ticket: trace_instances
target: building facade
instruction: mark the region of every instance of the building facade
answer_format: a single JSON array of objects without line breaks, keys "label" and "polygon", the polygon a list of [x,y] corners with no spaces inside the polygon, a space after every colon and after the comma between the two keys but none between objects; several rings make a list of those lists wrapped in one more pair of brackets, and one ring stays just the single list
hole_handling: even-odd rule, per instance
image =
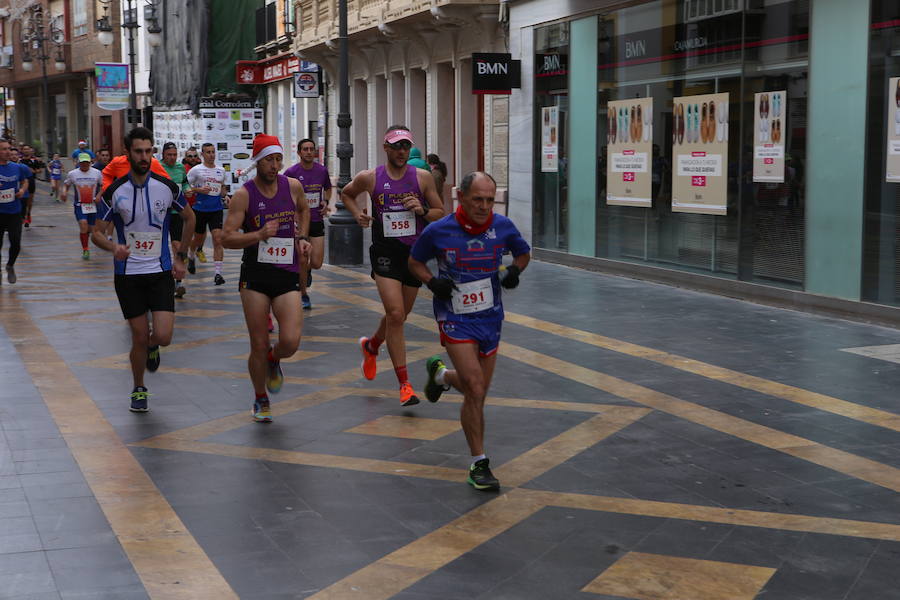
[{"label": "building facade", "polygon": [[[15,103],[15,118],[10,120],[12,132],[19,141],[33,145],[43,154],[49,148],[64,155],[70,153],[80,139],[86,139],[92,148],[111,147],[117,150],[121,145],[124,118],[120,111],[111,112],[96,107],[94,69],[95,62],[117,62],[121,48],[120,40],[107,48],[98,42],[96,22],[102,15],[102,3],[86,0],[36,0],[32,2],[12,2],[0,0],[0,49],[0,85],[8,88]],[[44,36],[45,62],[34,42],[25,40],[39,22]],[[120,23],[118,0],[106,4],[110,7],[112,25],[117,28]],[[43,93],[45,71],[49,98],[49,108]],[[31,58],[31,71],[24,69],[23,59]]]},{"label": "building facade", "polygon": [[[866,304],[900,307],[900,228],[897,221],[900,169],[892,163],[900,152],[900,90],[895,46],[900,42],[900,2],[777,0],[655,0],[639,2],[516,0],[510,4],[510,41],[513,57],[522,59],[523,88],[511,96],[510,211],[545,258],[745,295],[815,304],[833,300],[845,309],[867,311]],[[620,143],[622,127],[641,127],[646,158],[625,168]],[[642,168],[646,174],[646,192],[641,203],[622,203],[618,195]],[[546,122],[550,116],[557,120],[557,142],[548,148]],[[716,197],[714,210],[684,202],[688,198]],[[695,175],[699,157],[709,162],[710,177]],[[635,116],[635,106],[651,106]]]},{"label": "building facade", "polygon": [[[448,174],[444,197],[448,206],[454,197],[456,182],[466,173],[479,168],[492,172],[500,185],[499,199],[504,200],[507,183],[508,96],[481,96],[472,94],[473,52],[507,52],[505,25],[499,19],[501,3],[496,1],[348,0],[348,22],[350,67],[351,141],[355,152],[350,166],[354,172],[383,163],[382,141],[385,128],[393,124],[407,124],[422,154],[435,153],[447,164]],[[328,121],[322,127],[327,133],[327,154],[335,161],[338,100],[334,83],[338,74],[338,0],[299,0],[294,50],[300,58],[320,64],[328,84],[319,114]]]}]

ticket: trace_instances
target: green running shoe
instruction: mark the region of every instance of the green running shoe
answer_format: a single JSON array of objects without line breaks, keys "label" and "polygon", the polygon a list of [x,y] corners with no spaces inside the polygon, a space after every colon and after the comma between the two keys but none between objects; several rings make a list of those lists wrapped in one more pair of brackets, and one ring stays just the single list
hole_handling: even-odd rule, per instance
[{"label": "green running shoe", "polygon": [[450,386],[438,384],[435,379],[439,371],[447,368],[439,356],[435,355],[427,359],[426,364],[426,368],[428,376],[428,380],[424,389],[426,397],[432,403],[437,402],[443,392],[449,390]]},{"label": "green running shoe", "polygon": [[499,482],[493,475],[489,467],[489,459],[485,458],[477,461],[470,466],[469,475],[467,479],[468,483],[478,490],[491,491],[499,490],[500,486]]},{"label": "green running shoe", "polygon": [[149,394],[146,387],[136,387],[131,394],[131,398],[130,411],[143,413],[149,411],[148,402]]}]

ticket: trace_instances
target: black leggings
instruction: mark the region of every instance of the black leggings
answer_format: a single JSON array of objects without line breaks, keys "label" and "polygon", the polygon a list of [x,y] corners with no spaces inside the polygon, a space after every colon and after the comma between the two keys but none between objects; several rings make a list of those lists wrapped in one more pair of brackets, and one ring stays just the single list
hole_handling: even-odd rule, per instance
[{"label": "black leggings", "polygon": [[7,263],[8,267],[14,265],[21,249],[22,217],[20,214],[0,214],[0,250],[2,250],[4,232],[9,232],[9,254]]}]

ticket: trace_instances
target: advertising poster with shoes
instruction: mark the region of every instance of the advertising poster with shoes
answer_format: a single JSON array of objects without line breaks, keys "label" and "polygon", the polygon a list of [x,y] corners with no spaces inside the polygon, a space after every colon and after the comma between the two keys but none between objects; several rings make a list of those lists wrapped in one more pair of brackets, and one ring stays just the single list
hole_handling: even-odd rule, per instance
[{"label": "advertising poster with shoes", "polygon": [[653,102],[652,98],[636,98],[627,100],[609,102],[607,112],[607,139],[608,147],[607,176],[607,204],[614,205],[652,207],[652,148]]},{"label": "advertising poster with shoes", "polygon": [[754,141],[753,182],[784,183],[785,155],[786,108],[787,102],[786,91],[776,91],[756,93],[754,97]]},{"label": "advertising poster with shoes", "polygon": [[727,177],[729,125],[729,93],[674,97],[673,114],[673,149],[674,165],[672,177],[672,211],[677,212],[723,215],[727,214]]},{"label": "advertising poster with shoes", "polygon": [[887,144],[886,161],[886,182],[900,182],[900,77],[894,77],[889,79],[888,94]]}]

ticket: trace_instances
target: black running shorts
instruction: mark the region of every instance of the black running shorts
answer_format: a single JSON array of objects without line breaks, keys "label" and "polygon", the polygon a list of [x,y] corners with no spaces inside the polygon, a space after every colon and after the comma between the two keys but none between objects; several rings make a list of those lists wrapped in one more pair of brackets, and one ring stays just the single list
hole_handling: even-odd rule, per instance
[{"label": "black running shorts", "polygon": [[115,289],[124,318],[129,319],[141,316],[149,312],[163,311],[168,312],[174,312],[174,280],[171,270],[156,273],[127,275],[115,275],[114,280]]},{"label": "black running shorts", "polygon": [[325,226],[324,221],[311,221],[309,225],[309,232],[308,236],[311,238],[316,237],[324,237],[325,233]]},{"label": "black running shorts", "polygon": [[369,249],[371,266],[372,270],[371,274],[374,279],[375,275],[400,281],[402,285],[417,288],[422,286],[422,282],[409,271],[408,260],[410,253],[410,247],[404,244],[390,245],[384,245],[372,244]]},{"label": "black running shorts", "polygon": [[255,264],[251,265],[242,264],[240,275],[239,290],[245,289],[261,293],[272,299],[289,292],[295,291],[299,292],[299,277],[298,273],[266,265]]},{"label": "black running shorts", "polygon": [[180,213],[171,213],[169,225],[170,239],[175,242],[180,242],[183,234],[183,227],[184,223]]},{"label": "black running shorts", "polygon": [[216,229],[222,229],[223,225],[223,210],[222,210],[208,212],[200,211],[195,211],[196,218],[195,233],[200,234],[205,233],[208,227],[210,232]]}]

